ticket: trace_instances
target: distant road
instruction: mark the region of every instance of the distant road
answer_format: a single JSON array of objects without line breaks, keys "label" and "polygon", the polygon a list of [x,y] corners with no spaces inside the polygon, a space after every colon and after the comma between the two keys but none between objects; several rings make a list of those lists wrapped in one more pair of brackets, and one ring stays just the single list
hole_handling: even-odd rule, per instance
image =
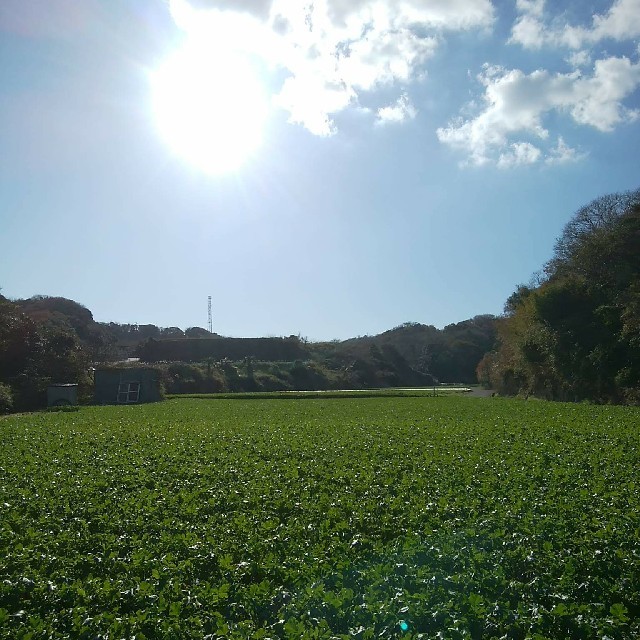
[{"label": "distant road", "polygon": [[[345,393],[369,393],[379,391],[397,391],[414,392],[433,393],[435,387],[409,388],[385,387],[384,388],[364,389],[344,389],[322,390],[292,390],[282,391],[278,393],[287,393],[300,394],[307,393],[311,394],[344,392]],[[459,386],[445,387],[436,386],[435,391],[470,393],[474,391],[472,388]],[[477,390],[481,392],[486,390]],[[490,391],[487,395],[491,395]]]}]

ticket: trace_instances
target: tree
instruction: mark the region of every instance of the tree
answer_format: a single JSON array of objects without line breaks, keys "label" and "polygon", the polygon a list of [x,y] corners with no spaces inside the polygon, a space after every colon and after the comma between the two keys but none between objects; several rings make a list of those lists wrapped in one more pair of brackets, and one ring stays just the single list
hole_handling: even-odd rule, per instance
[{"label": "tree", "polygon": [[203,328],[199,327],[191,327],[186,329],[184,333],[187,338],[209,338],[213,335],[207,330]]},{"label": "tree", "polygon": [[22,312],[17,305],[0,296],[0,380],[6,381],[24,371],[39,345],[40,338],[35,323]]},{"label": "tree", "polygon": [[184,333],[180,328],[176,327],[170,327],[161,329],[161,339],[178,339],[186,337]]},{"label": "tree", "polygon": [[11,411],[13,407],[13,393],[11,387],[8,385],[0,382],[0,414],[7,413]]},{"label": "tree", "polygon": [[586,277],[590,277],[599,273],[603,267],[610,269],[613,265],[610,261],[614,254],[609,249],[613,234],[621,234],[620,222],[640,205],[640,189],[628,192],[609,194],[596,199],[579,209],[565,226],[561,235],[555,243],[554,256],[544,268],[549,279],[561,277],[571,274]]},{"label": "tree", "polygon": [[556,245],[555,254],[545,269],[546,277],[537,287],[518,287],[505,306],[505,317],[498,325],[499,349],[483,360],[477,374],[503,392],[573,400],[588,399],[601,402],[640,401],[640,295],[640,190],[623,194],[614,194],[600,198],[579,210],[566,226]]},{"label": "tree", "polygon": [[521,284],[517,286],[516,291],[509,296],[504,306],[504,311],[505,315],[509,316],[514,314],[518,308],[531,293],[532,293],[533,289],[526,285]]}]

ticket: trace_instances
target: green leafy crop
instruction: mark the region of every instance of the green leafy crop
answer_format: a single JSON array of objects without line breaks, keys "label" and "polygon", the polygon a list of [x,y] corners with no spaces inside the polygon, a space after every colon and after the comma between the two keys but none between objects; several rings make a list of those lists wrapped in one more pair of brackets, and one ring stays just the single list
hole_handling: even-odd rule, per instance
[{"label": "green leafy crop", "polygon": [[173,400],[159,405],[84,408],[74,413],[44,413],[0,419],[0,638],[22,639],[57,638],[220,638],[241,639],[420,638],[623,639],[640,637],[640,411],[631,408],[525,402],[499,399],[382,397],[354,399]]}]

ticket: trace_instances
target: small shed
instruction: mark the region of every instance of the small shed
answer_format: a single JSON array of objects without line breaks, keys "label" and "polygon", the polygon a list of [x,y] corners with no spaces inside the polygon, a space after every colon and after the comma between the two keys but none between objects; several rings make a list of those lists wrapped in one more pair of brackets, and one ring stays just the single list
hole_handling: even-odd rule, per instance
[{"label": "small shed", "polygon": [[47,407],[78,405],[78,385],[74,383],[64,383],[62,384],[52,384],[47,387]]},{"label": "small shed", "polygon": [[95,370],[94,375],[95,400],[96,404],[136,404],[160,401],[162,397],[160,386],[159,372],[155,369],[147,367],[110,367]]}]

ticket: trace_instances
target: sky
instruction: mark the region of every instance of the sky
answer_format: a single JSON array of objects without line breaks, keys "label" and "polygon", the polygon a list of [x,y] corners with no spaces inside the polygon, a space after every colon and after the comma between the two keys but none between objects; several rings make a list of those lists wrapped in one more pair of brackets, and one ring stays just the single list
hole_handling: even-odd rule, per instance
[{"label": "sky", "polygon": [[207,297],[212,296],[213,330],[227,336],[301,335],[313,341],[377,334],[407,321],[442,327],[483,313],[501,314],[506,298],[549,260],[557,237],[576,210],[600,195],[640,188],[640,0],[148,0],[1,0],[0,5],[0,289],[11,299],[42,295],[69,297],[91,309],[97,321],[207,328]]}]

